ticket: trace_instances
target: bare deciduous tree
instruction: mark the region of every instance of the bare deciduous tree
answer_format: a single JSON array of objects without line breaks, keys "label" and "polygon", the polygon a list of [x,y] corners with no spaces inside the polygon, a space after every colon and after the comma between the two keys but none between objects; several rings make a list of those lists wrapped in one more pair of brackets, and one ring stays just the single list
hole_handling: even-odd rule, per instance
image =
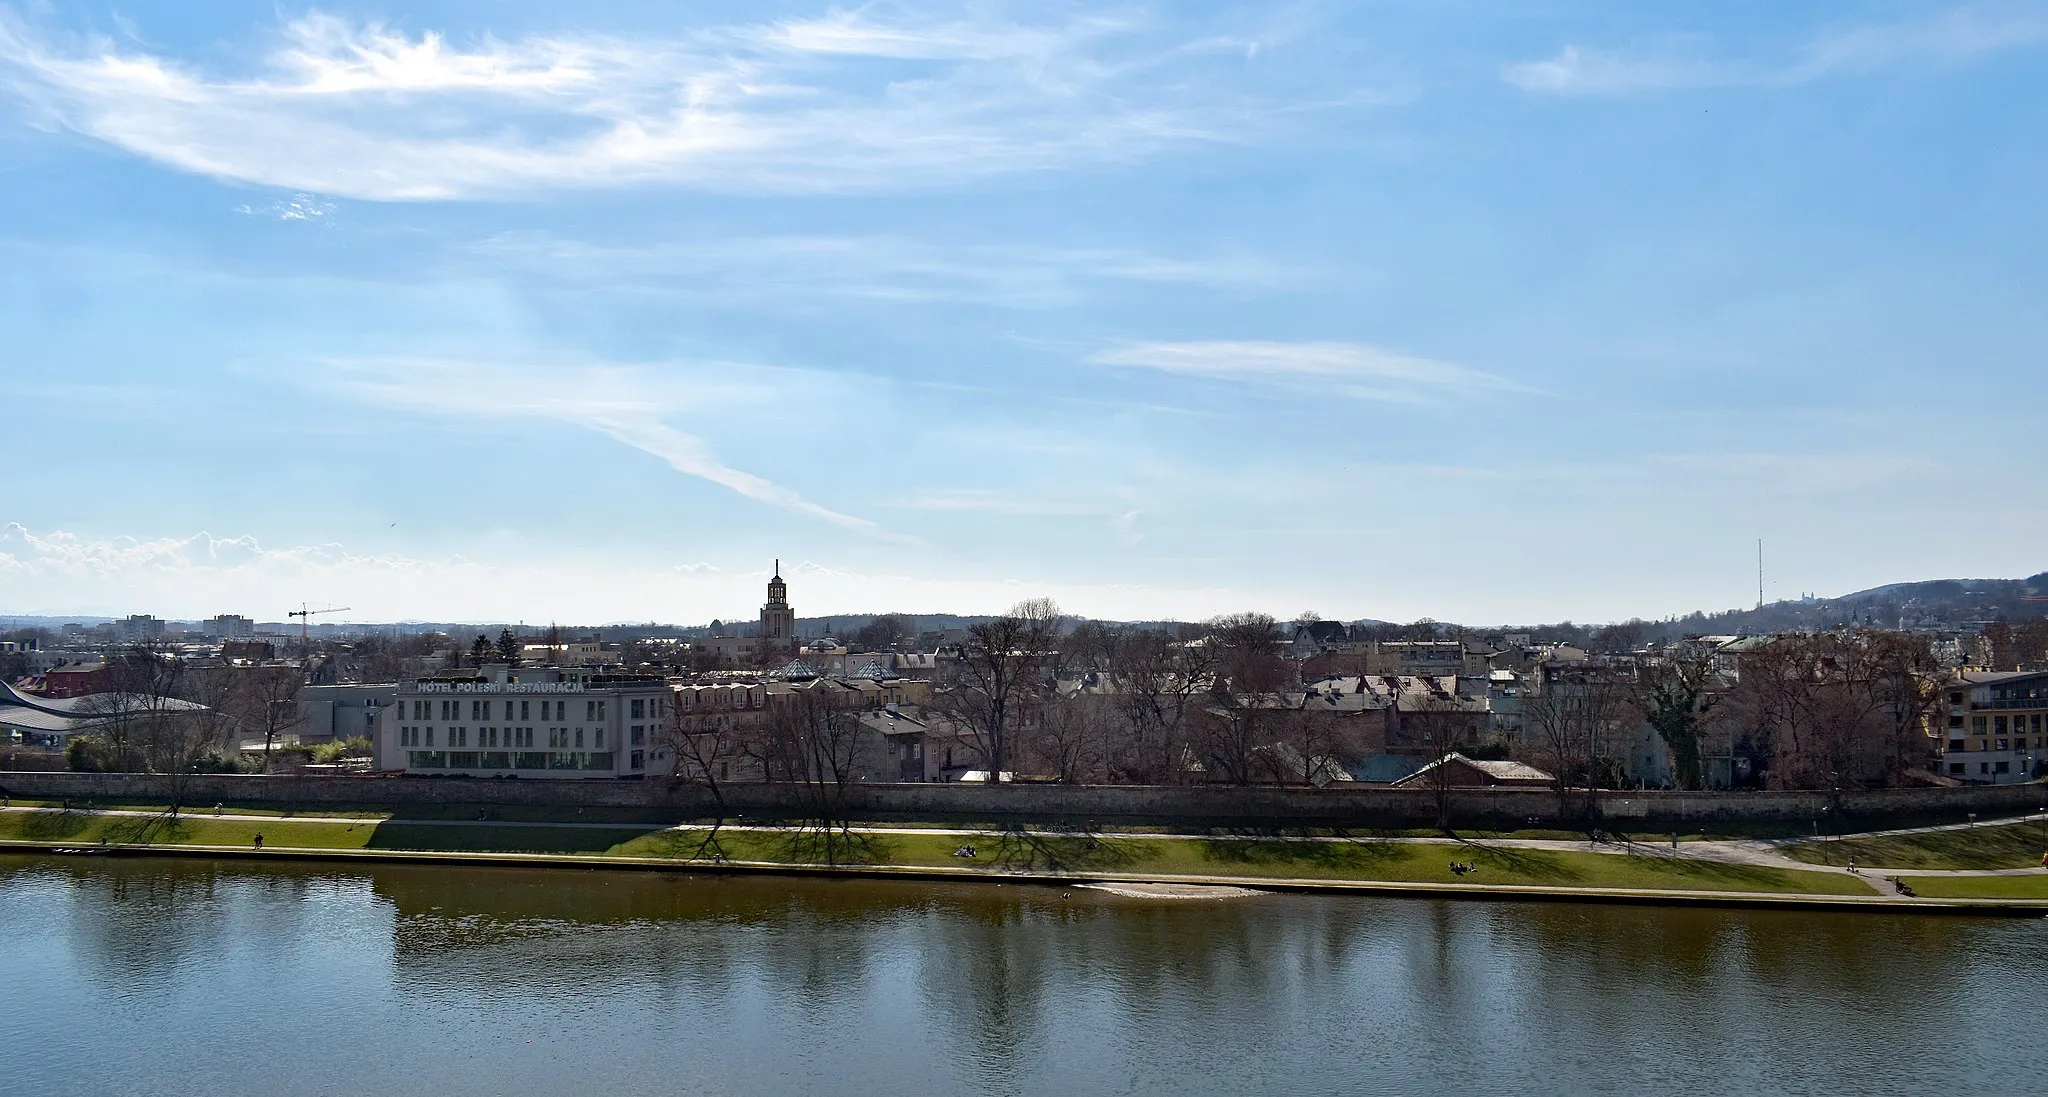
[{"label": "bare deciduous tree", "polygon": [[1284,705],[1280,695],[1291,675],[1280,655],[1274,618],[1261,613],[1239,613],[1212,620],[1206,641],[1216,648],[1216,669],[1211,678],[1203,724],[1204,759],[1227,783],[1250,785],[1256,776],[1259,748],[1274,739],[1273,728]]},{"label": "bare deciduous tree", "polygon": [[1060,613],[1050,600],[1036,599],[1020,603],[1007,614],[970,626],[969,637],[949,669],[950,682],[933,696],[933,707],[966,728],[987,769],[992,785],[1000,782],[1012,763],[1013,738],[1022,722],[1043,702],[1050,688],[1057,654],[1053,647],[1059,635]]},{"label": "bare deciduous tree", "polygon": [[304,717],[297,697],[306,679],[301,668],[294,666],[274,665],[251,668],[240,675],[233,703],[236,709],[238,723],[242,728],[261,733],[264,745],[264,760],[267,769],[275,746],[299,726]]},{"label": "bare deciduous tree", "polygon": [[1065,784],[1078,784],[1097,779],[1102,771],[1103,752],[1108,725],[1105,698],[1084,693],[1047,699],[1024,735],[1023,752],[1036,772],[1049,772]]},{"label": "bare deciduous tree", "polygon": [[1730,716],[1738,722],[1748,753],[1766,785],[1779,788],[1822,789],[1885,784],[1905,769],[1924,765],[1932,745],[1921,729],[1940,698],[1945,674],[1924,637],[1873,630],[1867,631],[1781,636],[1742,655],[1736,681],[1729,694]]},{"label": "bare deciduous tree", "polygon": [[1522,694],[1523,748],[1529,760],[1551,774],[1562,814],[1569,818],[1595,819],[1598,808],[1597,789],[1611,783],[1619,738],[1638,715],[1633,672],[1600,664],[1541,667],[1535,678],[1536,689]]},{"label": "bare deciduous tree", "polygon": [[1123,733],[1107,752],[1111,779],[1139,783],[1175,784],[1185,779],[1191,717],[1208,691],[1215,660],[1215,647],[1205,642],[1191,642],[1160,631],[1147,629],[1120,633],[1109,653],[1109,671]]},{"label": "bare deciduous tree", "polygon": [[654,743],[663,760],[670,763],[670,778],[677,784],[696,784],[706,789],[722,817],[725,811],[724,790],[734,764],[758,770],[759,736],[749,727],[738,724],[730,714],[688,714],[676,709]]}]

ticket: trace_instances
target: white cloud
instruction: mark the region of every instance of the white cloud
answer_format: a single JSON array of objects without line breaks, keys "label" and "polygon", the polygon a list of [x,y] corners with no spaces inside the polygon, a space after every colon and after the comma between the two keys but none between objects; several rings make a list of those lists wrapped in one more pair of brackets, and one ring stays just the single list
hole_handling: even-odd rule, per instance
[{"label": "white cloud", "polygon": [[1450,363],[1405,355],[1354,342],[1211,341],[1138,342],[1099,352],[1090,359],[1100,364],[1151,369],[1179,375],[1266,385],[1294,390],[1312,389],[1355,398],[1411,403],[1454,393],[1532,391],[1501,376]]},{"label": "white cloud", "polygon": [[939,245],[900,236],[765,236],[670,240],[631,244],[596,244],[524,232],[498,234],[468,249],[500,269],[510,265],[546,278],[611,285],[649,283],[662,290],[686,283],[688,294],[723,299],[830,295],[874,301],[960,301],[1020,308],[1067,304],[1083,298],[1093,283],[1114,282],[1179,285],[1245,292],[1277,291],[1306,283],[1316,271],[1250,256],[1174,257],[1128,249],[976,244]]},{"label": "white cloud", "polygon": [[[559,556],[553,547],[510,548],[491,560],[363,553],[335,544],[266,549],[250,537],[117,537],[94,539],[66,532],[33,533],[16,523],[0,524],[0,602],[12,614],[124,614],[144,611],[171,620],[196,620],[226,611],[277,622],[311,590],[351,611],[327,620],[333,623],[413,621],[557,621],[582,624],[652,620],[683,624],[750,617],[768,574],[762,563],[669,565],[623,562],[609,548],[597,561]],[[1235,588],[1001,578],[958,579],[929,569],[869,571],[784,560],[793,601],[806,616],[889,611],[995,613],[1026,597],[1051,596],[1071,612],[1121,618],[1205,616],[1253,604],[1258,596]]]},{"label": "white cloud", "polygon": [[795,373],[739,364],[716,364],[711,371],[725,376],[724,383],[693,370],[687,384],[661,378],[642,368],[607,364],[571,364],[542,369],[518,364],[423,358],[326,359],[332,385],[355,396],[396,409],[475,418],[542,418],[580,426],[663,460],[677,471],[721,486],[746,497],[887,540],[910,541],[870,520],[823,507],[787,487],[721,462],[703,439],[670,426],[665,417],[689,413],[703,415],[719,407],[765,400],[775,386],[771,380],[748,380]]},{"label": "white cloud", "polygon": [[1681,88],[1736,86],[1770,87],[1796,85],[1834,77],[1859,74],[1915,62],[1953,63],[1991,52],[2048,43],[2048,16],[2038,3],[2018,2],[1961,7],[1905,22],[1844,28],[1819,34],[1790,56],[1775,60],[1758,58],[1712,60],[1686,56],[1669,46],[1635,51],[1604,51],[1566,44],[1553,58],[1509,64],[1501,73],[1505,81],[1532,93],[1566,96],[1610,96]]},{"label": "white cloud", "polygon": [[1504,72],[1504,79],[1525,91],[1564,96],[1615,95],[1721,82],[1726,75],[1709,64],[1629,56],[1585,49],[1568,44],[1553,58],[1510,65]]},{"label": "white cloud", "polygon": [[246,204],[236,207],[236,211],[246,215],[289,222],[296,221],[313,221],[322,219],[335,212],[336,205],[315,195],[302,193],[258,207]]},{"label": "white cloud", "polygon": [[285,23],[273,49],[239,73],[214,71],[104,38],[79,41],[43,34],[0,12],[0,87],[29,104],[40,124],[74,131],[174,168],[239,181],[372,200],[502,197],[543,189],[667,182],[728,191],[799,191],[929,187],[979,175],[1141,159],[1173,146],[1251,136],[1256,101],[1230,87],[1235,72],[1206,50],[1185,50],[1147,25],[1101,18],[1021,23],[980,15],[958,21],[882,17],[865,7],[818,18],[695,30],[663,39],[560,35],[459,40],[316,13]]}]

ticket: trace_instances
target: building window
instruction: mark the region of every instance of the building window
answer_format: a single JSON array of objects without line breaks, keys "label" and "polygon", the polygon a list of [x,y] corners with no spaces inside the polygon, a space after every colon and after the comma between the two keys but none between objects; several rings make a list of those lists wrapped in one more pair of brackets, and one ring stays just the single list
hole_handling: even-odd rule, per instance
[{"label": "building window", "polygon": [[2002,715],[1993,717],[1993,729],[1995,734],[2004,735],[2007,730],[2007,718]]},{"label": "building window", "polygon": [[644,767],[644,751],[631,751],[630,758],[630,768],[633,770],[642,770]]},{"label": "building window", "polygon": [[1988,721],[1986,717],[1982,716],[1976,716],[1972,718],[1972,729],[1975,734],[1982,735],[1988,733]]},{"label": "building window", "polygon": [[635,699],[630,702],[630,717],[635,719],[644,718],[645,714],[644,710],[646,703],[643,699]]},{"label": "building window", "polygon": [[529,710],[530,706],[530,701],[523,700],[519,702],[519,714],[518,718],[523,721],[530,718]]},{"label": "building window", "polygon": [[2009,743],[2007,739],[2002,738],[1997,740],[1996,745],[1996,750],[2003,751],[2009,749]]},{"label": "building window", "polygon": [[425,732],[425,744],[428,748],[434,746],[435,740],[434,727],[428,726]]},{"label": "building window", "polygon": [[2001,774],[2010,772],[2010,763],[2007,761],[2000,761],[1995,764],[1995,772]]},{"label": "building window", "polygon": [[643,725],[633,725],[630,729],[630,741],[631,745],[638,746],[644,745],[645,741],[645,731]]},{"label": "building window", "polygon": [[1966,771],[1966,767],[1964,763],[1950,763],[1948,772],[1952,775],[1963,775]]},{"label": "building window", "polygon": [[580,727],[575,728],[574,746],[581,749],[584,745],[584,729]]}]

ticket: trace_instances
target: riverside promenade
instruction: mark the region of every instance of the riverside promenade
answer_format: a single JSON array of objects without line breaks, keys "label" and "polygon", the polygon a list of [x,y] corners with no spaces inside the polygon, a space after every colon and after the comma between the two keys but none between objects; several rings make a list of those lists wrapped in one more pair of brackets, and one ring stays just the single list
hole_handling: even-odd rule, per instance
[{"label": "riverside promenade", "polygon": [[[1673,844],[1495,836],[1452,837],[1093,832],[1053,829],[887,825],[635,824],[571,820],[399,819],[374,813],[309,815],[129,808],[87,811],[45,806],[0,809],[0,851],[68,856],[190,856],[243,859],[573,868],[595,870],[915,879],[1012,884],[1081,885],[1158,898],[1212,899],[1271,891],[1969,915],[2048,916],[2048,873],[2038,869],[1955,870],[1818,865],[1786,855],[1794,840],[1683,841]],[[1887,878],[1896,876],[1914,893],[1927,893],[1937,880],[2010,880],[2021,894],[1907,894]],[[1881,832],[1884,837],[1942,833],[1959,828],[1933,827]]]}]

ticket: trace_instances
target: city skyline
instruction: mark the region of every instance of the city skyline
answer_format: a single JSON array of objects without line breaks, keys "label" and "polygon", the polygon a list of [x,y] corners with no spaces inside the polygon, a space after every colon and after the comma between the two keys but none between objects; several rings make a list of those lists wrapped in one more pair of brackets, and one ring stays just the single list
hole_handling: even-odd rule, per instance
[{"label": "city skyline", "polygon": [[805,612],[990,612],[1041,595],[1084,617],[1194,619],[1242,609],[1390,620],[1609,620],[1751,605],[1762,537],[1771,599],[1946,576],[2030,576],[2048,517],[2007,497],[2042,466],[2042,449],[1969,405],[1984,393],[2021,408],[2043,396],[2038,266],[2048,6],[2019,2],[1920,6],[1552,5],[1485,20],[1423,6],[757,5],[429,5],[398,21],[358,9],[226,4],[171,17],[98,6],[0,8],[0,334],[7,338],[16,480],[0,513],[0,612],[196,617],[331,603],[373,620],[491,619],[508,607],[568,621],[705,620],[746,608],[780,554]]}]

